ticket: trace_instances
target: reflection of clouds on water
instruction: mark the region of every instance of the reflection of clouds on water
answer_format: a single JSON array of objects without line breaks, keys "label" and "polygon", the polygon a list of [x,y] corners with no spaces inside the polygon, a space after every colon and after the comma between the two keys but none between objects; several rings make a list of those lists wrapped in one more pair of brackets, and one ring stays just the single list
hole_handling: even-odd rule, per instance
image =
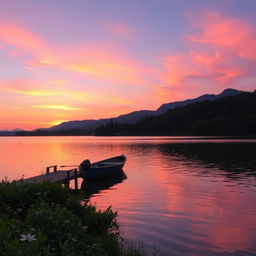
[{"label": "reflection of clouds on water", "polygon": [[[171,255],[196,256],[227,256],[256,255],[256,241],[256,204],[254,203],[256,194],[256,161],[254,157],[256,150],[256,143],[245,143],[240,140],[235,142],[214,139],[208,140],[196,138],[183,138],[107,137],[39,137],[27,138],[6,138],[1,143],[0,153],[2,170],[9,170],[10,177],[21,176],[25,170],[32,170],[36,172],[47,165],[56,164],[67,165],[80,163],[83,159],[88,159],[92,162],[123,154],[127,155],[127,161],[123,169],[128,177],[110,177],[105,180],[82,184],[89,198],[90,202],[98,208],[104,210],[111,205],[113,210],[118,212],[118,220],[121,225],[121,231],[127,239],[142,240],[147,244],[154,244]],[[25,176],[31,176],[32,172],[27,172]]]},{"label": "reflection of clouds on water", "polygon": [[[232,161],[232,156],[222,154],[222,150],[226,151],[229,147],[225,148],[214,153],[219,147],[214,145],[206,145],[200,149],[199,145],[177,144],[162,144],[157,146],[160,150],[158,165],[158,175],[155,176],[155,181],[159,186],[159,191],[165,191],[161,194],[162,206],[159,210],[160,219],[170,229],[162,227],[158,237],[161,237],[161,233],[168,233],[170,238],[170,249],[177,248],[184,248],[186,252],[181,255],[241,255],[241,251],[244,250],[245,254],[242,255],[254,255],[255,249],[255,240],[253,237],[256,231],[255,227],[256,219],[255,215],[256,207],[254,203],[255,189],[255,172],[251,169],[238,173],[232,169],[229,172],[224,169],[219,168],[222,163],[235,163],[233,162],[243,163],[246,167],[246,161],[241,161],[242,156]],[[223,157],[218,161],[218,153]],[[212,159],[209,157],[213,151],[214,156]],[[200,158],[201,149],[204,157]],[[233,148],[235,152],[239,148]],[[254,175],[252,180],[250,175]],[[209,151],[206,147],[210,147]]]}]

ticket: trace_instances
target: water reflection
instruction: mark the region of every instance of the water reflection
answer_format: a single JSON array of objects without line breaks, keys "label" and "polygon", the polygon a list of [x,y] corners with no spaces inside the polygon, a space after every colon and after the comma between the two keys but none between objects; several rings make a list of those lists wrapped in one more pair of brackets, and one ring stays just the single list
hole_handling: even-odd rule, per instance
[{"label": "water reflection", "polygon": [[24,173],[26,177],[38,174],[46,166],[55,164],[64,165],[76,164],[87,158],[93,162],[117,155],[125,154],[128,159],[124,169],[129,178],[121,177],[111,178],[107,181],[91,184],[83,184],[91,203],[96,205],[98,209],[105,209],[112,204],[113,210],[118,211],[118,219],[121,224],[122,232],[125,237],[137,241],[143,240],[147,244],[154,244],[171,255],[224,256],[256,255],[256,206],[255,202],[256,192],[256,141],[251,141],[196,138],[153,138],[117,137],[113,138],[75,137],[27,138],[1,138],[0,157],[1,168],[0,173],[1,177],[19,178]]},{"label": "water reflection", "polygon": [[97,194],[101,193],[103,190],[112,189],[116,185],[123,182],[127,177],[124,171],[120,171],[120,172],[110,176],[103,179],[93,180],[84,180],[81,185],[81,190],[85,192],[87,198],[89,198],[94,195]]},{"label": "water reflection", "polygon": [[[227,180],[232,179],[236,179],[238,180],[246,178],[244,177],[249,177],[256,178],[256,159],[255,155],[256,151],[256,143],[181,143],[177,144],[173,144],[165,144],[157,145],[162,154],[173,157],[175,157],[180,160],[193,167],[200,167],[195,171],[200,173],[202,175],[221,175],[226,176]],[[254,181],[251,185],[255,185]],[[191,171],[190,169],[187,170]]]}]

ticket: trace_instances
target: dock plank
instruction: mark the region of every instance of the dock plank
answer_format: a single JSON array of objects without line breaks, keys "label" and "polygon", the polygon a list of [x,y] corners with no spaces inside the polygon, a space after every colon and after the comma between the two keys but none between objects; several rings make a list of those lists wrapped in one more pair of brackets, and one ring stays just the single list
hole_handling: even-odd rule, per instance
[{"label": "dock plank", "polygon": [[[62,183],[69,180],[75,179],[75,171],[74,169],[72,170],[58,170],[57,172],[53,172],[48,174],[44,174],[28,178],[20,180],[22,181],[20,182],[27,183],[42,183],[46,181],[49,181],[55,183]],[[68,176],[68,171],[70,175]],[[79,172],[78,175],[79,177]]]}]

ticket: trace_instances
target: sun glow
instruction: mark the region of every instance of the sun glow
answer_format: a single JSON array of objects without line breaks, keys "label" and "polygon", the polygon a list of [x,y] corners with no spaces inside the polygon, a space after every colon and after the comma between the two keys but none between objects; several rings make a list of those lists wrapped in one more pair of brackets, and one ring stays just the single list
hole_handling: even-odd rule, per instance
[{"label": "sun glow", "polygon": [[[140,4],[135,1],[128,1],[125,11],[117,5],[102,16],[101,5],[93,1],[92,5],[95,9],[92,16],[85,0],[73,5],[67,0],[68,9],[51,1],[40,1],[35,5],[20,4],[18,0],[12,1],[2,1],[0,11],[0,103],[7,108],[3,111],[1,127],[7,127],[6,119],[23,120],[12,128],[27,129],[26,120],[32,122],[30,128],[36,129],[40,121],[45,124],[60,120],[79,120],[108,118],[144,109],[154,110],[165,103],[197,97],[203,94],[219,93],[227,88],[249,91],[255,90],[256,44],[255,15],[251,13],[256,7],[255,1],[249,1],[239,9],[232,3],[240,0],[231,0],[228,9],[223,0],[213,5],[213,1],[201,1],[195,6],[194,1],[178,0],[168,1],[161,0],[151,5],[142,5],[148,14],[141,24],[141,16],[134,11]],[[168,14],[158,12],[158,6],[162,10],[168,10]],[[183,1],[187,4],[174,8]],[[114,1],[110,0],[108,5],[112,7]],[[74,7],[77,11],[69,12]],[[83,14],[78,10],[85,10]]]},{"label": "sun glow", "polygon": [[58,125],[64,122],[67,122],[69,120],[55,120],[57,121],[53,121],[46,124],[52,126]]},{"label": "sun glow", "polygon": [[47,109],[63,110],[70,111],[77,111],[81,110],[81,108],[69,106],[63,105],[36,105],[38,106],[34,106],[34,108]]}]

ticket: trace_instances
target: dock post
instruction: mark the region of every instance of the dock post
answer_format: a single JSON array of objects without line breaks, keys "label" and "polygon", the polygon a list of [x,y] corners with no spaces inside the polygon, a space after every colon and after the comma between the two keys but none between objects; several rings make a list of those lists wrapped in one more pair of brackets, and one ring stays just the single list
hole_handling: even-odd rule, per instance
[{"label": "dock post", "polygon": [[67,171],[67,177],[65,185],[65,187],[69,188],[70,186],[70,171]]},{"label": "dock post", "polygon": [[74,170],[75,184],[75,190],[78,190],[78,178],[77,171],[78,173],[77,169]]},{"label": "dock post", "polygon": [[50,167],[46,167],[46,174],[49,174],[50,172]]},{"label": "dock post", "polygon": [[54,168],[54,172],[57,172],[57,165],[55,165]]}]

